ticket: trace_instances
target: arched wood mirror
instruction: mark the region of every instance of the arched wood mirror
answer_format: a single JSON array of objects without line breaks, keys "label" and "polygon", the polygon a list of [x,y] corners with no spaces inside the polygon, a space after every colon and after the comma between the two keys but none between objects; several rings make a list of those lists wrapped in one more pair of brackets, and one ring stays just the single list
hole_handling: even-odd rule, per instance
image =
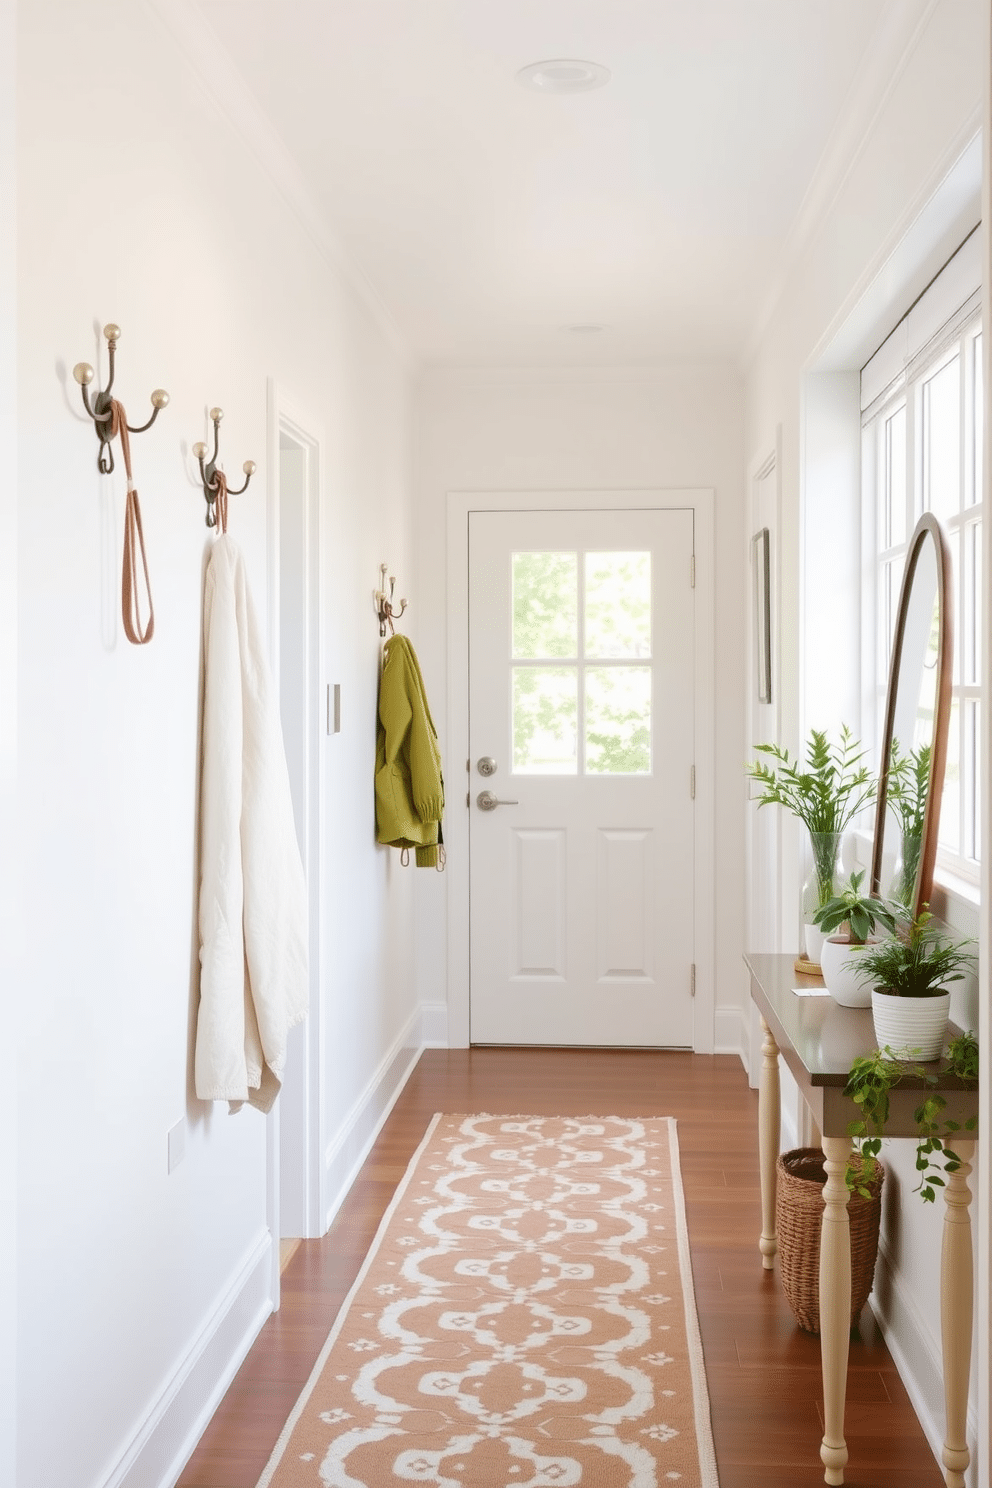
[{"label": "arched wood mirror", "polygon": [[918,522],[909,546],[894,630],[882,742],[872,864],[872,893],[903,903],[915,915],[929,902],[932,890],[947,749],[953,664],[953,629],[951,563],[948,541],[938,520],[928,512]]}]

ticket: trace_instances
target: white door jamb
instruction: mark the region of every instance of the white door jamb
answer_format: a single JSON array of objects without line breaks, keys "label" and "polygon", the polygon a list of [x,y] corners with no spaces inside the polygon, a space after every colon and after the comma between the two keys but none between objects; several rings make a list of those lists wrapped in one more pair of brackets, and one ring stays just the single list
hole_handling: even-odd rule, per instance
[{"label": "white door jamb", "polygon": [[462,762],[468,763],[468,518],[471,511],[654,508],[692,507],[695,520],[695,583],[697,599],[694,720],[696,785],[694,898],[696,962],[693,1049],[700,1053],[713,1053],[715,1038],[715,499],[713,489],[661,489],[449,492],[447,500],[447,575],[448,769],[445,835],[450,867],[462,864],[464,870],[447,872],[448,1027],[450,1047],[469,1047],[469,906],[468,859],[469,813],[465,803],[469,774],[462,775]]}]

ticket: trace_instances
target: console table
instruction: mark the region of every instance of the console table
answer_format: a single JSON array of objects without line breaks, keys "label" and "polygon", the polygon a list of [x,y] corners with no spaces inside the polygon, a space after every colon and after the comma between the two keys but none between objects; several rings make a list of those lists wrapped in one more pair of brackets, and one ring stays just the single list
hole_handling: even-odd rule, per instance
[{"label": "console table", "polygon": [[[844,1437],[844,1409],[849,1347],[851,1288],[850,1236],[845,1173],[852,1144],[847,1127],[860,1116],[857,1106],[842,1094],[853,1059],[877,1047],[870,1010],[844,1009],[828,996],[796,996],[795,987],[822,986],[821,980],[796,974],[793,956],[751,953],[744,955],[764,1035],[759,1096],[759,1152],[762,1222],[759,1246],[764,1267],[773,1269],[776,1250],[775,1201],[780,1125],[779,1058],[784,1059],[812,1115],[824,1151],[826,1175],[820,1254],[820,1326],[825,1430],[820,1450],[826,1484],[843,1485],[848,1453]],[[946,1414],[944,1473],[947,1488],[963,1488],[970,1459],[966,1431],[973,1310],[973,1269],[969,1185],[974,1139],[954,1141],[962,1166],[946,1180],[941,1270],[941,1323]],[[916,1136],[912,1112],[920,1103],[923,1081],[909,1078],[892,1093],[887,1134],[898,1137]],[[978,1093],[939,1067],[936,1088],[947,1099],[946,1117],[963,1123],[978,1113]]]}]

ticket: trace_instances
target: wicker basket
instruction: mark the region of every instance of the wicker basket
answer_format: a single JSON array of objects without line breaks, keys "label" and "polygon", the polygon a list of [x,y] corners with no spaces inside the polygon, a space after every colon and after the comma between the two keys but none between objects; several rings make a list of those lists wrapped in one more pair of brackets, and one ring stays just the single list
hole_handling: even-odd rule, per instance
[{"label": "wicker basket", "polygon": [[[812,1333],[819,1333],[819,1256],[824,1184],[826,1180],[823,1152],[817,1148],[800,1148],[779,1155],[777,1163],[776,1221],[781,1280],[785,1294],[800,1327]],[[884,1170],[879,1162],[872,1180],[866,1185],[872,1196],[867,1199],[852,1192],[848,1208],[850,1223],[852,1296],[851,1327],[855,1327],[872,1288],[878,1243]],[[854,1154],[851,1163],[857,1168],[861,1159]]]}]

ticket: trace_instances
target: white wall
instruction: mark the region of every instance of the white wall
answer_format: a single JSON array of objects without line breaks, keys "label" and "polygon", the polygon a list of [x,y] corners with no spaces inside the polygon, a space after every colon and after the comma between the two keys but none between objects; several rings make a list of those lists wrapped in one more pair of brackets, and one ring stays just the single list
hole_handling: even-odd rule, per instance
[{"label": "white wall", "polygon": [[[17,1051],[19,999],[9,992],[18,985],[20,934],[19,867],[14,837],[16,803],[17,565],[17,459],[15,309],[15,162],[14,158],[15,96],[15,18],[13,4],[0,0],[0,444],[7,453],[7,476],[0,490],[0,986],[6,989],[7,1047]],[[0,1486],[12,1488],[15,1482],[16,1382],[16,1190],[18,1111],[16,1083],[9,1063],[0,1098]]]},{"label": "white wall", "polygon": [[[873,720],[857,717],[860,595],[856,381],[860,367],[979,217],[978,178],[968,163],[953,171],[980,124],[986,54],[982,45],[986,6],[979,0],[939,0],[918,9],[922,24],[873,113],[865,117],[863,142],[781,285],[781,293],[746,378],[746,439],[748,459],[759,459],[779,429],[783,462],[781,600],[784,742],[794,749],[812,725],[834,728],[844,719],[867,737]],[[911,1191],[916,1181],[909,1144],[889,1144],[890,1169],[876,1295],[892,1350],[934,1442],[942,1433],[937,1264],[939,1214],[926,1212]],[[785,889],[798,895],[800,834],[785,837]],[[845,592],[830,561],[847,545],[850,553]],[[835,646],[848,678],[824,676]],[[844,433],[845,406],[852,428]]]},{"label": "white wall", "polygon": [[[447,620],[444,583],[438,582],[446,548],[446,492],[453,490],[625,489],[659,487],[713,487],[716,493],[716,819],[718,823],[716,903],[717,1046],[738,1048],[741,1037],[741,967],[743,895],[739,870],[744,832],[739,805],[742,778],[744,642],[741,628],[744,467],[741,433],[741,384],[734,369],[701,365],[638,373],[523,373],[427,372],[419,378],[416,404],[415,449],[420,615],[417,628],[418,646],[438,718],[446,717],[445,650]],[[423,966],[444,964],[445,902],[439,884],[426,884],[423,893]],[[449,811],[464,811],[464,762],[452,759],[446,779]],[[465,873],[464,864],[449,863],[449,873]],[[424,998],[434,989],[434,981],[420,991]]]},{"label": "white wall", "polygon": [[[373,840],[372,779],[379,637],[370,599],[383,556],[410,575],[407,371],[390,333],[310,231],[260,159],[279,160],[246,99],[227,87],[222,61],[180,7],[111,0],[96,8],[36,0],[22,7],[19,43],[19,334],[20,832],[17,860],[27,958],[13,997],[21,1011],[18,1378],[19,1488],[164,1483],[270,1306],[273,1274],[266,1206],[266,1123],[256,1112],[204,1106],[192,1096],[190,1070],[196,965],[194,864],[201,580],[207,534],[187,447],[205,433],[205,408],[223,406],[222,451],[232,472],[249,456],[260,464],[247,494],[231,499],[231,531],[245,552],[258,606],[265,613],[267,567],[266,378],[311,413],[321,442],[326,678],[342,683],[344,732],[325,743],[324,1128],[330,1199],[388,1101],[419,1037],[412,975],[411,880]],[[98,476],[95,440],[70,372],[77,359],[106,366],[98,325],[113,319],[123,327],[115,392],[142,423],[152,387],[168,388],[173,402],[133,447],[156,607],[156,638],[143,650],[126,643],[118,620],[124,472]],[[187,1122],[186,1159],[168,1175],[166,1131]],[[10,1399],[4,1331],[0,1398]],[[2,637],[9,636],[5,556]],[[7,776],[9,719],[4,702],[3,759]]]}]

